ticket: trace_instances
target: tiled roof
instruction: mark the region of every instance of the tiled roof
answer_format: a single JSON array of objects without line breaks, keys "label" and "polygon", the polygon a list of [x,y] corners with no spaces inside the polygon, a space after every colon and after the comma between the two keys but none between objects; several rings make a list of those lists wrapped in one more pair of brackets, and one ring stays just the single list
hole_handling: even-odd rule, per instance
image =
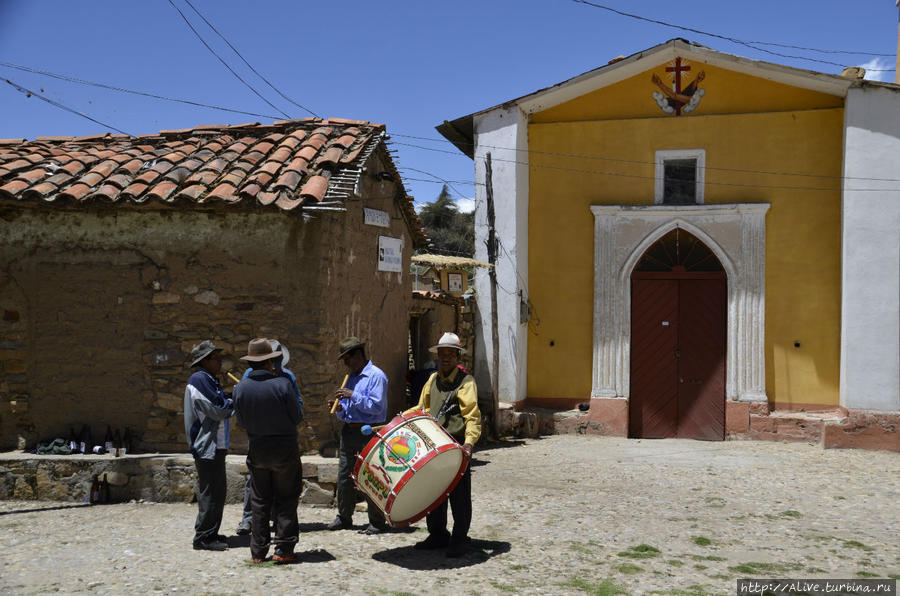
[{"label": "tiled roof", "polygon": [[[58,204],[113,203],[124,205],[158,202],[179,207],[203,204],[271,206],[289,211],[349,197],[357,183],[366,159],[385,139],[385,125],[353,120],[311,118],[276,122],[272,124],[208,125],[135,137],[110,133],[91,137],[39,137],[34,140],[16,139],[0,140],[0,200],[54,202]],[[412,197],[403,197],[403,208],[417,245],[424,239],[423,229],[414,211]],[[395,181],[401,179],[387,151],[383,151]]]}]

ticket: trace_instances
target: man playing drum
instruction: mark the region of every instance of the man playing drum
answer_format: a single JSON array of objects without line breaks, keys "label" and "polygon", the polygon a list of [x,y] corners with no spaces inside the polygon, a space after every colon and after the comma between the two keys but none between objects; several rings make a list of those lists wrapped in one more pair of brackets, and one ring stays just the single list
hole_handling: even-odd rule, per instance
[{"label": "man playing drum", "polygon": [[[403,413],[407,414],[417,410],[429,412],[443,428],[461,444],[467,459],[471,458],[473,447],[481,435],[481,416],[478,406],[476,382],[473,377],[459,368],[459,355],[464,352],[458,335],[448,332],[443,334],[438,344],[430,348],[431,353],[437,353],[439,369],[428,380],[422,390],[418,405]],[[460,557],[465,553],[472,513],[471,492],[471,471],[468,465],[459,482],[447,499],[426,517],[429,536],[424,540],[415,544],[414,549],[427,550],[449,547],[445,555],[452,558]],[[447,531],[447,515],[448,501],[454,520],[452,533]]]},{"label": "man playing drum", "polygon": [[[330,530],[352,529],[352,516],[355,508],[357,492],[351,475],[357,456],[369,440],[361,431],[363,425],[376,425],[384,422],[387,414],[387,392],[388,380],[384,372],[366,357],[364,344],[357,337],[349,337],[340,342],[338,359],[342,360],[349,371],[342,386],[335,391],[332,410],[343,423],[340,442],[337,490],[338,514],[333,522],[326,527]],[[369,502],[368,507],[369,525],[359,533],[376,534],[387,531],[387,523],[377,507]]]}]

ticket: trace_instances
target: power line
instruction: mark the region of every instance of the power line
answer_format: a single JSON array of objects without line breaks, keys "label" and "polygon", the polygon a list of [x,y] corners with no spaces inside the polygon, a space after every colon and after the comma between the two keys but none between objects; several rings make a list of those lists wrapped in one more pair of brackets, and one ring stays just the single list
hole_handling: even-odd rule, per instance
[{"label": "power line", "polygon": [[107,89],[166,101],[182,103],[204,108],[219,110],[223,111],[276,120],[281,117],[245,111],[188,100],[168,97],[91,81],[57,73],[32,68],[25,66],[7,62],[0,61],[0,66],[41,75],[65,81]]},{"label": "power line", "polygon": [[[572,172],[639,179],[656,180],[657,176],[648,176],[615,172],[539,164],[526,161],[519,161],[515,159],[495,158],[496,161],[539,168],[544,168]],[[893,190],[897,189],[843,189],[839,187],[819,187],[776,185],[748,184],[721,182],[711,181],[707,179],[704,184],[748,188],[798,190],[831,191],[847,191],[860,192]],[[446,153],[466,157],[462,154],[454,151],[427,147],[404,143],[396,142],[396,144],[435,152]],[[876,181],[899,181],[894,179],[862,178],[853,178],[857,180]],[[766,174],[766,172],[756,172],[741,170],[734,170],[740,172]],[[656,162],[640,162],[648,165]]]},{"label": "power line", "polygon": [[234,52],[245,64],[252,71],[282,97],[286,100],[317,118],[320,116],[311,110],[298,103],[283,93],[253,67],[233,45],[225,38],[223,34],[218,31],[198,10],[189,0],[184,0],[194,11]]},{"label": "power line", "polygon": [[[712,33],[689,27],[673,24],[668,22],[618,10],[610,7],[586,0],[572,0],[573,2],[586,5],[611,12],[622,16],[671,28],[694,33],[705,36],[724,40],[733,43],[745,46],[755,50],[780,57],[797,59],[837,66],[844,68],[848,65],[835,62],[780,53],[765,49],[752,44],[755,42],[749,42],[732,37],[724,35]],[[872,69],[873,72],[879,72],[891,69]],[[883,56],[893,56],[893,54],[886,54]],[[834,53],[846,53],[836,51]]]},{"label": "power line", "polygon": [[213,49],[203,38],[190,22],[181,10],[175,4],[172,0],[168,0],[170,4],[181,16],[187,25],[198,39],[233,75],[249,89],[272,108],[280,112],[286,119],[290,119],[290,116],[281,110],[264,97],[251,85],[246,81],[233,69],[227,63],[223,58],[216,53]]},{"label": "power line", "polygon": [[129,136],[133,136],[126,132],[110,125],[106,124],[87,115],[46,97],[38,93],[22,87],[8,79],[3,79],[17,90],[23,93],[28,97],[33,96],[46,102],[56,107],[91,121],[104,127]]}]

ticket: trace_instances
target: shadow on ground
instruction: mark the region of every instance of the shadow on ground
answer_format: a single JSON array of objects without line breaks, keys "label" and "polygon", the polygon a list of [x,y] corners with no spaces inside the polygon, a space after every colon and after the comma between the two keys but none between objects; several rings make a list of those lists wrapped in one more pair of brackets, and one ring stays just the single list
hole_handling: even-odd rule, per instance
[{"label": "shadow on ground", "polygon": [[5,515],[42,512],[87,507],[92,507],[92,505],[87,503],[82,504],[60,505],[56,506],[40,507],[13,510],[0,512],[0,516]]},{"label": "shadow on ground", "polygon": [[509,552],[511,548],[510,542],[471,539],[467,546],[467,552],[459,558],[446,558],[445,549],[440,549],[427,551],[414,549],[413,545],[386,550],[373,554],[372,558],[380,562],[391,564],[411,570],[428,570],[462,568],[482,563],[493,557]]}]

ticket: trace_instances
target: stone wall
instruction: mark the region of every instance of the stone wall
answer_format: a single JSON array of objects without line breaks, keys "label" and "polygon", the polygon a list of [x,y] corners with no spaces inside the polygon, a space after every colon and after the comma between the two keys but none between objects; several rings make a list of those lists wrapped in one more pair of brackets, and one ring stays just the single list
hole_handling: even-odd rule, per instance
[{"label": "stone wall", "polygon": [[[131,207],[103,209],[4,208],[0,230],[0,388],[0,448],[31,448],[40,440],[61,436],[89,424],[97,444],[108,426],[131,430],[141,451],[185,452],[182,403],[191,346],[208,337],[225,350],[223,370],[241,376],[247,342],[255,336],[277,337],[291,350],[290,368],[296,375],[306,404],[306,419],[301,429],[301,448],[309,451],[331,436],[331,423],[324,407],[327,395],[345,373],[334,354],[340,337],[355,332],[367,339],[384,370],[405,372],[406,320],[410,299],[407,273],[376,273],[378,233],[404,238],[404,270],[408,269],[411,242],[403,218],[393,217],[389,230],[363,225],[359,200],[345,212],[327,212],[307,218],[298,213],[224,210],[205,211]],[[232,450],[245,451],[246,435],[234,424]]]},{"label": "stone wall", "polygon": [[[94,475],[108,481],[110,503],[137,500],[160,502],[191,502],[195,500],[196,472],[193,459],[186,455],[130,455],[118,458],[107,456],[37,456],[16,453],[0,456],[0,500],[30,500],[87,502]],[[300,502],[311,505],[332,506],[337,474],[337,460],[311,456],[302,456],[303,491]],[[226,457],[227,503],[241,503],[248,471],[243,456],[230,455]]]}]

